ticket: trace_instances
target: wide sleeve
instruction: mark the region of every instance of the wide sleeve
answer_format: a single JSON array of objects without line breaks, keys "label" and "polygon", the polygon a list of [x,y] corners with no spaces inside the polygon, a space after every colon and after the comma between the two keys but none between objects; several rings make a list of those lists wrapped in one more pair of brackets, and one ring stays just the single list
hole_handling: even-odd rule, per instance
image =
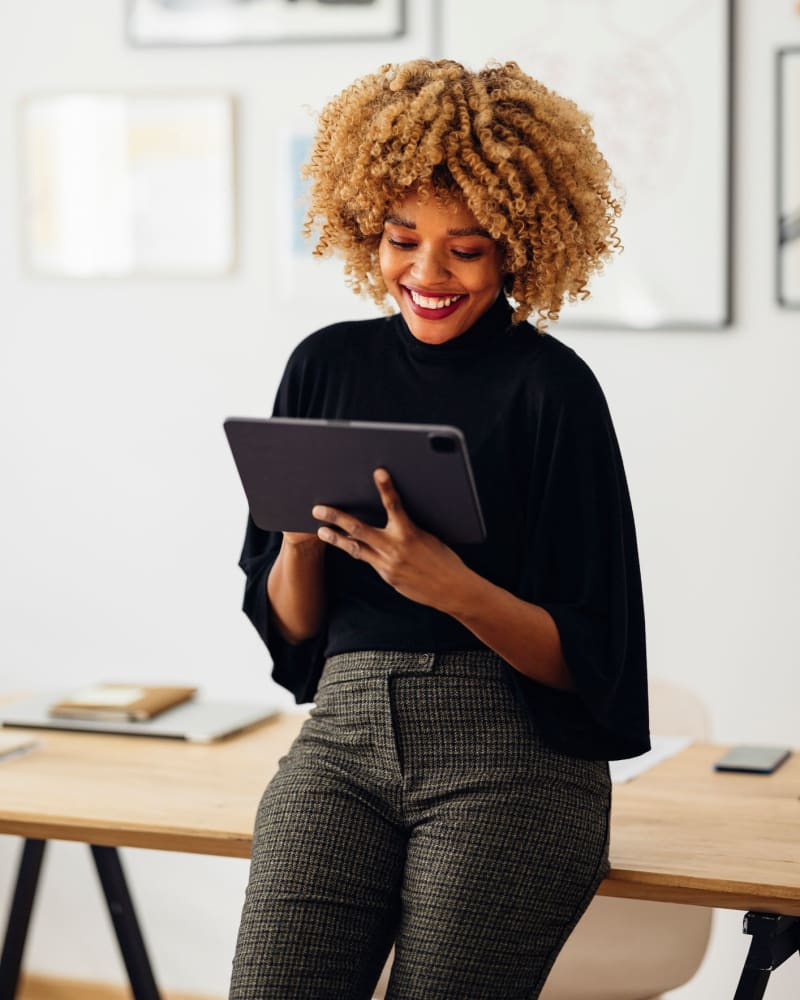
[{"label": "wide sleeve", "polygon": [[[246,576],[243,610],[266,645],[273,662],[272,679],[292,692],[297,703],[312,702],[324,662],[324,650],[327,638],[327,623],[315,636],[296,644],[289,643],[282,637],[271,617],[266,585],[269,574],[281,548],[282,533],[261,530],[249,516],[239,564]],[[307,395],[303,367],[295,353],[290,359],[278,390],[273,410],[273,416],[305,416],[304,399]]]},{"label": "wide sleeve", "polygon": [[[633,756],[649,747],[644,613],[635,526],[621,454],[606,401],[593,375],[586,369],[538,414],[528,492],[529,499],[518,596],[546,609],[558,628],[563,653],[575,684],[575,694],[566,694],[525,682],[527,700],[558,740],[560,735],[574,744],[581,734],[556,733],[558,717],[596,732],[592,739],[606,744],[609,757]],[[567,701],[577,699],[579,711],[561,711]]]}]

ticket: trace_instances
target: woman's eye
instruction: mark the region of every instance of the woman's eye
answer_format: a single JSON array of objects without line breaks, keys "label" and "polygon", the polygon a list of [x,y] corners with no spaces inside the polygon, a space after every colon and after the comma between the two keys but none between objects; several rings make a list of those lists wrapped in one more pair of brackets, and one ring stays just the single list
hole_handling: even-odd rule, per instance
[{"label": "woman's eye", "polygon": [[[417,248],[417,243],[412,241],[387,236],[387,243],[392,247],[404,251],[411,251]],[[451,252],[457,259],[467,261],[477,259],[483,255],[482,250],[476,250],[470,251],[453,249]]]}]

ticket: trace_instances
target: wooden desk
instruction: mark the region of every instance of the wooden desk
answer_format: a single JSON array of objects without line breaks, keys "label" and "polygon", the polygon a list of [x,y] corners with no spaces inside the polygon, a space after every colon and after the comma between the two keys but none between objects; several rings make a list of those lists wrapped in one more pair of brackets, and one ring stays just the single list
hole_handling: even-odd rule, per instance
[{"label": "wooden desk", "polygon": [[[243,734],[209,746],[160,739],[30,730],[43,745],[27,756],[0,762],[0,832],[39,841],[54,839],[81,841],[104,849],[125,846],[249,858],[253,820],[261,794],[306,716],[291,712],[268,721]],[[711,766],[726,748],[698,743],[631,782],[614,786],[611,846],[611,872],[599,891],[603,895],[674,902],[800,916],[800,754],[796,754],[772,776],[715,773]],[[800,938],[800,921],[789,922]]]},{"label": "wooden desk", "polygon": [[774,911],[789,915],[800,915],[800,753],[796,753],[772,775],[751,775],[714,772],[712,765],[727,749],[721,746],[696,744],[629,783],[614,786],[611,849],[612,871],[600,891],[605,895],[658,900],[745,910]]},{"label": "wooden desk", "polygon": [[0,832],[31,838],[69,840],[108,846],[125,846],[234,857],[249,858],[255,811],[266,783],[277,770],[278,762],[300,729],[306,713],[297,712],[279,715],[240,735],[210,744],[193,744],[178,740],[47,730],[20,730],[40,740],[43,746],[26,756],[0,763]]}]

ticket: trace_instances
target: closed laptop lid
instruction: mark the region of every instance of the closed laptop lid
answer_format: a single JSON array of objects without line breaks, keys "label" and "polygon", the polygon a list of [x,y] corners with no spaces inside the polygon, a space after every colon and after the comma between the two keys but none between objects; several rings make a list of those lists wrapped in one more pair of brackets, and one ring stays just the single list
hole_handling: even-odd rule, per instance
[{"label": "closed laptop lid", "polygon": [[89,720],[50,717],[48,708],[64,697],[64,692],[54,692],[0,705],[0,723],[11,726],[146,736],[181,739],[193,742],[207,743],[225,737],[273,716],[280,710],[277,705],[205,700],[197,698],[168,710],[151,719],[141,721]]}]

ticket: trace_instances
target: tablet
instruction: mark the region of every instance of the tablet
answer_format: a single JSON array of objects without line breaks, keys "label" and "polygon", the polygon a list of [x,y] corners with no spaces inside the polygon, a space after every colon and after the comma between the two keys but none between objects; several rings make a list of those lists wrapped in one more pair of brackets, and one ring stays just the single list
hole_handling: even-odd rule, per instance
[{"label": "tablet", "polygon": [[283,418],[258,419],[228,418],[223,424],[256,526],[265,530],[316,532],[322,523],[311,516],[312,506],[322,504],[343,510],[374,526],[385,526],[386,516],[372,476],[378,466],[388,469],[408,515],[417,525],[449,544],[474,544],[486,540],[485,528],[463,433],[453,426]]}]

